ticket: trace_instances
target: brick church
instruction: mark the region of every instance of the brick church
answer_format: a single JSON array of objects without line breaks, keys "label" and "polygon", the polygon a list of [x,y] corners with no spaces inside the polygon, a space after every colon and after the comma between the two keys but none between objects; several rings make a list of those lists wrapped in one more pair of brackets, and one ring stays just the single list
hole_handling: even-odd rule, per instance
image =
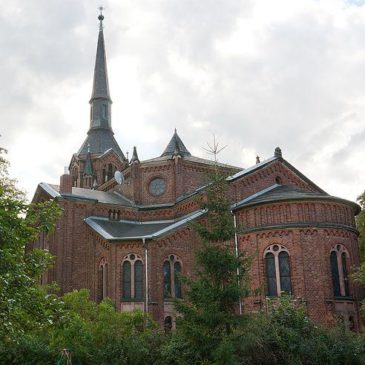
[{"label": "brick church", "polygon": [[177,273],[192,275],[194,268],[194,250],[200,242],[189,222],[202,216],[196,197],[204,192],[205,176],[217,166],[228,178],[231,202],[232,220],[242,229],[232,239],[232,248],[253,256],[250,274],[251,288],[260,290],[256,296],[247,298],[243,304],[246,311],[266,310],[269,298],[280,296],[284,292],[290,293],[305,304],[308,316],[319,323],[332,324],[340,315],[352,329],[360,329],[358,289],[351,279],[352,268],[359,265],[359,250],[354,216],[359,212],[359,206],[353,202],[329,195],[284,159],[280,148],[276,148],[272,157],[245,169],[219,163],[193,156],[176,131],[161,149],[161,155],[147,160],[140,160],[135,147],[131,159],[127,158],[115,139],[112,127],[112,102],[109,89],[103,29],[103,16],[99,15],[100,20],[92,93],[90,101],[90,126],[85,140],[78,151],[72,155],[68,171],[60,177],[59,185],[40,183],[35,192],[34,203],[54,198],[64,211],[52,237],[40,237],[35,246],[47,249],[56,256],[55,266],[44,275],[43,282],[57,282],[63,293],[76,289],[88,288],[95,302],[109,296],[120,311],[144,310],[163,326],[174,326],[176,316],[171,302],[172,298],[185,298]]}]

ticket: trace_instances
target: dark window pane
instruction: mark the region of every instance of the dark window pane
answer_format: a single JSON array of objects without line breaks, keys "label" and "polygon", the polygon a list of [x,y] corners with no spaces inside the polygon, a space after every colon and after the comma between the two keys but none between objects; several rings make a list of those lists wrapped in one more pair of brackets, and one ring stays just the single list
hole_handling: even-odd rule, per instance
[{"label": "dark window pane", "polygon": [[164,297],[166,298],[171,296],[171,276],[170,267],[170,263],[169,261],[165,261],[163,267],[164,285]]},{"label": "dark window pane", "polygon": [[335,297],[341,296],[340,287],[339,277],[339,273],[337,259],[337,255],[335,251],[332,251],[330,256],[331,266],[331,271],[333,286],[333,292]]},{"label": "dark window pane", "polygon": [[276,278],[275,263],[275,259],[273,254],[272,253],[268,253],[265,258],[266,264],[267,284],[268,292],[268,296],[277,296],[277,285]]},{"label": "dark window pane", "polygon": [[343,252],[341,256],[342,260],[342,262],[343,276],[344,280],[345,296],[349,296],[350,295],[349,286],[348,272],[347,269],[346,254]]},{"label": "dark window pane", "polygon": [[290,267],[289,262],[289,256],[287,252],[284,251],[279,253],[279,265],[280,279],[281,289],[282,291],[287,293],[291,293],[292,289],[291,288]]},{"label": "dark window pane", "polygon": [[170,333],[172,328],[172,318],[169,316],[165,318],[164,323],[164,327],[165,333]]},{"label": "dark window pane", "polygon": [[139,261],[136,261],[134,265],[135,277],[135,299],[140,300],[142,299],[143,287],[143,266],[142,262],[138,260]]},{"label": "dark window pane", "polygon": [[103,297],[103,268],[104,267],[100,266],[98,272],[98,285],[97,300],[98,302],[102,301]]},{"label": "dark window pane", "polygon": [[181,266],[179,262],[175,262],[174,267],[174,280],[175,292],[175,296],[176,298],[180,298],[182,297],[181,292],[181,284],[179,278],[179,274],[181,271]]},{"label": "dark window pane", "polygon": [[123,286],[122,291],[124,300],[125,299],[131,299],[131,264],[129,261],[125,261],[123,264]]}]

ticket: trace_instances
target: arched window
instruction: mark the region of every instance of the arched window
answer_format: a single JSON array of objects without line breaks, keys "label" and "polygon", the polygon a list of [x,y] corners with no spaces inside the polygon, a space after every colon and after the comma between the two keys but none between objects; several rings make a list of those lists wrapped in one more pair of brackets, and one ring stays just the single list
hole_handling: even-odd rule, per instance
[{"label": "arched window", "polygon": [[164,297],[171,297],[171,274],[170,263],[169,261],[165,261],[163,265],[164,286]]},{"label": "arched window", "polygon": [[175,296],[177,298],[181,298],[181,284],[180,282],[179,275],[181,272],[181,266],[180,262],[175,262],[174,265],[174,278]]},{"label": "arched window", "polygon": [[126,300],[142,300],[143,296],[143,264],[142,260],[140,256],[135,254],[129,254],[123,259],[122,266],[122,276],[121,280],[122,286],[122,298]]},{"label": "arched window", "polygon": [[142,299],[143,291],[143,266],[142,261],[138,260],[137,260],[134,265],[135,292],[135,299],[140,300]]},{"label": "arched window", "polygon": [[126,299],[131,299],[131,265],[130,261],[124,261],[123,266],[123,298]]},{"label": "arched window", "polygon": [[100,301],[106,298],[107,296],[107,263],[104,257],[100,262],[99,266],[98,275],[98,301]]},{"label": "arched window", "polygon": [[164,298],[174,297],[178,298],[182,298],[181,283],[179,277],[180,272],[181,274],[181,262],[179,258],[175,255],[169,255],[169,257],[165,259],[163,266],[164,288]]},{"label": "arched window", "polygon": [[333,289],[333,293],[335,297],[346,297],[350,296],[349,285],[349,280],[347,266],[347,259],[349,256],[347,251],[345,247],[341,244],[337,244],[336,246],[331,249],[330,256],[331,273],[332,279]]},{"label": "arched window", "polygon": [[171,316],[167,316],[164,321],[164,330],[166,334],[170,333],[172,329],[172,318]]},{"label": "arched window", "polygon": [[290,293],[292,292],[291,285],[290,265],[289,260],[289,254],[287,249],[283,246],[278,244],[274,244],[267,248],[264,253],[265,263],[266,268],[267,286],[267,296],[280,296],[282,292]]}]

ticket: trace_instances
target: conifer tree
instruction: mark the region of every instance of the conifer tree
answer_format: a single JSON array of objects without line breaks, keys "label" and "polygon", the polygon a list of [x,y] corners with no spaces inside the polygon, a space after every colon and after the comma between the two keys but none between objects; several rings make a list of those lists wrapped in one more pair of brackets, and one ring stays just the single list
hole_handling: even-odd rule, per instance
[{"label": "conifer tree", "polygon": [[179,315],[177,319],[177,330],[171,346],[178,350],[181,364],[184,358],[181,354],[185,354],[186,363],[199,363],[204,361],[218,363],[235,363],[233,343],[235,327],[242,321],[243,317],[238,314],[239,301],[247,294],[247,281],[246,277],[248,261],[242,254],[237,255],[235,249],[235,229],[231,212],[228,187],[225,177],[216,172],[211,177],[200,207],[208,212],[201,222],[192,224],[201,239],[201,245],[196,251],[195,256],[196,266],[194,278],[183,278],[186,288],[184,300],[176,300],[175,307]]}]

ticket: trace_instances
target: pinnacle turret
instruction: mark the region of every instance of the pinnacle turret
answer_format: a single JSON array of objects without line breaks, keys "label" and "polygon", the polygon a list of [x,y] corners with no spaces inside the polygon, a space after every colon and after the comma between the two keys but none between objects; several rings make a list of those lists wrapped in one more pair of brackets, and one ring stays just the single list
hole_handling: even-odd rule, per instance
[{"label": "pinnacle turret", "polygon": [[187,156],[191,156],[190,152],[187,149],[181,139],[178,135],[176,130],[175,128],[174,134],[164,151],[161,156],[172,156],[176,154],[177,152],[181,157]]}]

